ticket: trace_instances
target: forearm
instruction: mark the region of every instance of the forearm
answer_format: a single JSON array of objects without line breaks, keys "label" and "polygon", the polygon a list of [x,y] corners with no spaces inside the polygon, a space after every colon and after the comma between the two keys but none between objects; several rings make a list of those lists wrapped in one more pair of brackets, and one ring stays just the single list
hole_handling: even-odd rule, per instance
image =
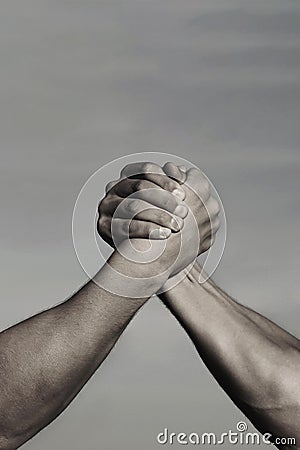
[{"label": "forearm", "polygon": [[[5,331],[0,334],[0,376],[1,381],[0,404],[0,449],[15,449],[29,439],[64,410],[103,361],[129,322],[148,297],[138,298],[125,298],[106,291],[91,281],[78,292],[68,301],[29,319]],[[102,271],[98,274],[101,278]]]},{"label": "forearm", "polygon": [[[209,281],[201,285],[196,281],[186,278],[182,283],[161,297],[164,302],[174,314],[190,336],[203,360],[216,379],[232,399],[243,411],[261,432],[269,432],[274,435],[298,438],[299,442],[300,402],[299,376],[300,370],[300,346],[298,340],[262,316],[236,302]],[[195,280],[197,275],[197,270],[193,268]]]}]

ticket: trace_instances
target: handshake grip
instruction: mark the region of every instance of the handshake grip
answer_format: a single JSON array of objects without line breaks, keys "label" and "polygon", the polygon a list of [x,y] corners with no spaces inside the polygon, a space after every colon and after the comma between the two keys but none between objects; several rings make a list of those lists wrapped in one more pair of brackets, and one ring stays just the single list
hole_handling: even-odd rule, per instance
[{"label": "handshake grip", "polygon": [[213,243],[220,224],[219,214],[221,206],[211,194],[210,184],[200,170],[194,168],[188,169],[168,163],[161,167],[153,163],[136,163],[125,166],[118,180],[109,183],[106,189],[106,194],[100,203],[98,211],[99,215],[97,226],[100,236],[113,247],[115,251],[95,280],[106,289],[119,295],[133,298],[147,297],[170,288],[185,276],[187,268],[192,266],[198,255],[208,250]]}]

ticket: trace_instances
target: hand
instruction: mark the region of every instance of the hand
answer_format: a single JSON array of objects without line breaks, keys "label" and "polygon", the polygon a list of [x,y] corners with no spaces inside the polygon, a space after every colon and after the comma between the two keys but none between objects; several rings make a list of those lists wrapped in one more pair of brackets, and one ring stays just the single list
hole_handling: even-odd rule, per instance
[{"label": "hand", "polygon": [[[147,163],[138,163],[128,165],[122,170],[120,179],[107,185],[107,193],[99,206],[99,213],[98,230],[101,236],[114,247],[116,242],[135,237],[140,242],[141,238],[164,239],[168,238],[168,243],[165,254],[173,265],[169,275],[176,274],[193,261],[197,255],[207,250],[212,243],[220,223],[218,218],[219,210],[218,202],[211,196],[209,183],[200,171],[196,169],[186,170],[168,162],[163,169],[155,164]],[[181,243],[183,251],[176,260]],[[166,257],[160,259],[166,263]],[[185,199],[184,205],[180,199]],[[185,216],[184,225],[182,220]]]},{"label": "hand", "polygon": [[[186,194],[178,182],[167,177],[161,167],[151,163],[127,165],[122,171],[119,179],[108,184],[106,188],[106,195],[99,205],[99,219],[97,225],[98,231],[103,239],[116,249],[100,275],[101,279],[97,281],[106,289],[117,294],[130,297],[149,296],[157,292],[170,276],[170,265],[171,253],[176,255],[176,244],[173,240],[168,241],[167,252],[164,248],[167,238],[171,233],[181,229],[183,225],[183,219],[188,213],[187,207],[181,203]],[[151,252],[148,252],[149,248],[148,236],[151,236]],[[137,247],[139,251],[135,251]]]},{"label": "hand", "polygon": [[[189,211],[182,201],[185,197],[185,193],[178,182],[167,176],[160,166],[150,163],[135,163],[124,167],[118,180],[110,182],[106,187],[106,195],[100,203],[99,210],[98,231],[101,237],[115,249],[116,243],[129,238],[140,238],[165,239],[170,236],[171,232],[179,232],[183,226],[183,220]],[[114,232],[112,237],[112,223]]]}]

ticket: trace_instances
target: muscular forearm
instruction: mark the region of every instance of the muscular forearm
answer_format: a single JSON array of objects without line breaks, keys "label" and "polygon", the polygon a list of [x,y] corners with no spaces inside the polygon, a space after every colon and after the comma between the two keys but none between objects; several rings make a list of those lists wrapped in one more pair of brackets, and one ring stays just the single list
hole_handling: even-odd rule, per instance
[{"label": "muscular forearm", "polygon": [[[91,281],[81,289],[69,300],[51,309],[33,317],[5,331],[0,334],[0,377],[1,381],[0,404],[0,448],[4,450],[17,448],[44,427],[63,411],[103,361],[133,316],[152,293],[160,287],[153,284],[153,292],[151,292],[151,285],[145,285],[145,296],[141,298],[130,298],[113,294],[101,288]],[[108,289],[116,287],[124,282],[118,279],[118,275],[114,274],[108,284]],[[122,257],[113,256],[110,267],[123,266]],[[104,267],[97,276],[97,281],[101,283],[107,276],[107,267]],[[126,268],[132,275],[134,268],[127,262]],[[131,281],[128,277],[126,284],[128,289]],[[139,295],[144,295],[141,289]]]},{"label": "muscular forearm", "polygon": [[200,355],[209,369],[220,384],[233,400],[243,411],[261,432],[268,432],[278,436],[296,437],[300,443],[299,425],[300,421],[300,391],[299,384],[300,362],[300,346],[298,340],[259,314],[237,303],[211,282],[201,285],[196,281],[198,270],[194,267],[191,279],[187,278],[175,288],[162,296],[162,299],[186,330],[193,341]]}]

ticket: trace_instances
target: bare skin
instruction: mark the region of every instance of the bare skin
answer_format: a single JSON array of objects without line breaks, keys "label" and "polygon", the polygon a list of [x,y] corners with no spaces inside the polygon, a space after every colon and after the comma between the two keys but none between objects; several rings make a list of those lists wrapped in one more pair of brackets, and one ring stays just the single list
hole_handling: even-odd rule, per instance
[{"label": "bare skin", "polygon": [[[174,233],[166,242],[166,246],[161,255],[153,260],[142,264],[129,259],[132,254],[128,239],[122,239],[122,243],[95,277],[96,285],[92,280],[63,303],[28,319],[0,333],[0,377],[1,381],[0,402],[0,450],[13,450],[19,447],[52,421],[66,408],[105,359],[124,330],[136,313],[151,296],[161,289],[168,279],[178,273],[187,265],[193,262],[195,257],[194,246],[187,246],[184,252],[178,253],[181,243],[180,233]],[[180,189],[166,198],[165,193],[161,188],[165,204],[172,210],[179,206],[177,219],[188,216],[188,209],[181,203],[186,194],[175,181],[170,179],[169,184],[171,190]],[[139,249],[139,254],[143,256],[148,248],[148,243],[138,237],[130,242]],[[153,250],[158,246],[161,238],[166,239],[166,235],[159,235],[157,242],[153,241]],[[190,239],[189,233],[186,233],[186,242]],[[199,220],[199,228],[205,222]]]},{"label": "bare skin", "polygon": [[[278,448],[300,448],[300,384],[299,380],[300,366],[300,341],[263,316],[240,304],[225,293],[210,280],[203,284],[199,284],[200,267],[196,262],[190,273],[175,288],[160,294],[160,298],[178,320],[194,343],[199,354],[215,378],[237,406],[241,409],[261,433],[269,433],[275,438],[294,438],[297,444],[283,445],[280,440],[274,442]],[[164,167],[164,173],[182,183],[186,180],[186,172],[170,163]],[[149,226],[146,221],[138,232],[141,237],[148,238],[151,227],[157,222],[158,211]],[[119,185],[118,195],[120,194],[119,202],[126,192],[128,180],[123,180]],[[165,216],[160,215],[159,225],[170,228],[168,220],[164,220]],[[133,219],[131,238],[135,237],[134,233],[138,226]],[[198,217],[201,207],[197,209],[194,203],[192,207],[194,214]],[[113,190],[107,193],[106,200],[109,204],[110,195],[117,196]],[[101,232],[109,236],[110,230],[107,228]],[[112,213],[105,223],[109,223],[114,211],[112,208]],[[114,197],[114,205],[118,204],[118,200]],[[213,242],[213,231],[209,239]],[[210,229],[214,229],[214,220]],[[142,192],[138,195],[142,199]]]},{"label": "bare skin", "polygon": [[211,280],[199,285],[200,267],[196,264],[188,276],[173,289],[161,295],[162,300],[186,331],[194,343],[200,356],[218,382],[233,401],[243,412],[261,433],[270,433],[274,437],[294,438],[298,445],[286,446],[277,444],[277,448],[300,448],[300,384],[299,380],[300,366],[300,341],[258,313],[238,303],[218,287]]},{"label": "bare skin", "polygon": [[[120,297],[104,290],[91,281],[65,302],[49,310],[28,319],[0,333],[0,372],[1,380],[0,403],[0,448],[4,450],[12,450],[17,448],[28,440],[53,420],[65,409],[104,360],[125,328],[138,310],[146,301],[148,297],[131,299]],[[119,264],[120,256],[114,253],[111,264]]]}]

